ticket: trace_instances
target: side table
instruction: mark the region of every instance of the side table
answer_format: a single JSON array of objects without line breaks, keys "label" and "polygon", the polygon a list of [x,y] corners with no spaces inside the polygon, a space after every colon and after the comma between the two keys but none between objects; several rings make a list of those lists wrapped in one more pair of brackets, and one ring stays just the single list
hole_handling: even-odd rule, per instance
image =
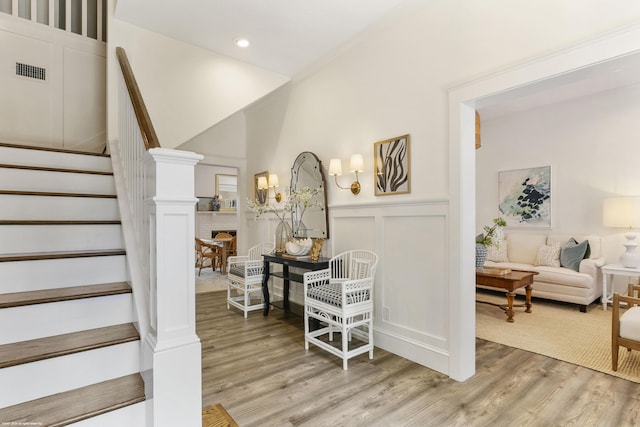
[{"label": "side table", "polygon": [[[614,284],[615,276],[640,277],[640,268],[633,268],[627,267],[617,264],[608,264],[601,267],[603,280],[603,293],[601,299],[603,310],[607,311],[607,304],[613,302]],[[608,292],[608,284],[611,283],[611,290]]]}]

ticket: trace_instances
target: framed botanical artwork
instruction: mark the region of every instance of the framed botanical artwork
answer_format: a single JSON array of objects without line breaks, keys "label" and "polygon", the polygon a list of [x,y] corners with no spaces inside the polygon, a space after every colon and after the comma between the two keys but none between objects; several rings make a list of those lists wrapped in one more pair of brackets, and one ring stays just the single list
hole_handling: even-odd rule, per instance
[{"label": "framed botanical artwork", "polygon": [[267,170],[254,175],[254,180],[255,202],[260,205],[264,205],[266,203],[268,195],[268,188],[259,188],[259,182],[260,178],[264,178],[264,181],[267,182],[269,174]]},{"label": "framed botanical artwork", "polygon": [[525,169],[498,172],[498,184],[499,210],[509,227],[528,227],[551,228],[551,166],[545,166]]},{"label": "framed botanical artwork", "polygon": [[375,196],[408,193],[410,192],[410,134],[401,136],[374,143],[374,159],[375,169],[374,180]]}]

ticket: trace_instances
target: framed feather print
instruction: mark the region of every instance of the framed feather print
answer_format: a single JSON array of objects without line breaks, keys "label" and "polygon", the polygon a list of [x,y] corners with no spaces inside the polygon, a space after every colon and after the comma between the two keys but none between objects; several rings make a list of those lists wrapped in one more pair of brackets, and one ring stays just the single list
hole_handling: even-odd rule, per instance
[{"label": "framed feather print", "polygon": [[374,185],[376,196],[397,194],[410,193],[410,134],[401,136],[374,143],[374,160],[375,164]]}]

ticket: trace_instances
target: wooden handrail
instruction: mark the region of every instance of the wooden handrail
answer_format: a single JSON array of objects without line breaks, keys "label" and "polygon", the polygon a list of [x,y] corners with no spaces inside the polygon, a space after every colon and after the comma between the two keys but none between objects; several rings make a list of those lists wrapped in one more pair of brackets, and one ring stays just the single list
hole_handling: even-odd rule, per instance
[{"label": "wooden handrail", "polygon": [[160,148],[160,144],[143,99],[125,51],[122,47],[116,47],[116,53],[133,107],[146,149],[155,148]]}]

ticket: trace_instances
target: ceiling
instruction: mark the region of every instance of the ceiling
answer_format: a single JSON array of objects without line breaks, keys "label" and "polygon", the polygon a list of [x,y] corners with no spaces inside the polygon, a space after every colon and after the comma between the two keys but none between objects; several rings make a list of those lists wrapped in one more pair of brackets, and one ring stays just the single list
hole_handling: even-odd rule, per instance
[{"label": "ceiling", "polygon": [[513,113],[553,104],[618,88],[640,84],[640,53],[621,56],[617,58],[537,82],[477,101],[475,105],[483,120],[489,120]]},{"label": "ceiling", "polygon": [[[424,0],[179,0],[118,0],[115,13],[117,18],[157,33],[290,77],[305,71],[322,58],[339,49],[364,32],[376,29],[425,5]],[[532,84],[478,101],[476,105],[484,120],[495,118],[508,114],[616,88],[640,83],[640,54],[627,56]],[[233,41],[241,36],[250,40],[251,45],[244,49],[237,47]]]},{"label": "ceiling", "polygon": [[[118,0],[115,12],[117,18],[154,32],[288,76],[293,76],[323,56],[345,44],[359,33],[412,4],[417,4],[421,0],[179,0]],[[249,39],[252,44],[247,48],[238,48],[233,41],[241,37]]]}]

